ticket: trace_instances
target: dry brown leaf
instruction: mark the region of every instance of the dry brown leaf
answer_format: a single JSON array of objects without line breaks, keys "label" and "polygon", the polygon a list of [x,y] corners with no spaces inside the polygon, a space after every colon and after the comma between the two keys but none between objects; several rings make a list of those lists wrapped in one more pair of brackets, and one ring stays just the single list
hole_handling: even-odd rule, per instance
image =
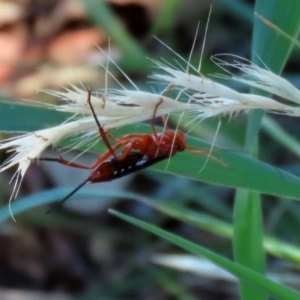
[{"label": "dry brown leaf", "polygon": [[0,50],[1,48],[0,55],[0,83],[7,79],[14,71],[15,67],[22,55],[26,40],[26,33],[22,30],[15,30],[13,31],[0,32]]},{"label": "dry brown leaf", "polygon": [[15,2],[11,1],[1,1],[0,4],[0,26],[2,26],[8,23],[13,23],[21,19],[22,19],[24,12],[21,6]]},{"label": "dry brown leaf", "polygon": [[96,44],[101,46],[106,40],[104,33],[98,29],[92,28],[79,30],[72,32],[68,32],[56,38],[53,42],[49,47],[48,51],[49,59],[51,59],[57,63],[64,64],[72,64],[72,63],[84,60],[85,56],[86,56],[88,51],[96,48]]},{"label": "dry brown leaf", "polygon": [[[22,98],[26,98],[30,97],[35,94],[37,90],[40,90],[49,88],[53,88],[57,89],[61,86],[66,86],[66,87],[70,84],[75,84],[77,85],[81,82],[95,82],[96,80],[100,81],[101,76],[101,72],[95,68],[82,66],[70,66],[72,67],[51,68],[47,67],[43,67],[38,70],[33,74],[24,77],[14,84],[14,90],[15,96]],[[10,90],[10,86],[6,89]]]}]

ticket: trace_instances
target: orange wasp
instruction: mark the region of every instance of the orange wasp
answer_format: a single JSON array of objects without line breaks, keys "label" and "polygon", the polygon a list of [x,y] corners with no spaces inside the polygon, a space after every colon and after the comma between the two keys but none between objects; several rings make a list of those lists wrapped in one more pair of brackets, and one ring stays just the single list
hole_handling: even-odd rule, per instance
[{"label": "orange wasp", "polygon": [[[150,166],[156,163],[169,158],[177,153],[188,149],[194,153],[205,154],[204,150],[195,149],[188,147],[184,134],[181,130],[173,131],[168,129],[161,133],[157,133],[154,125],[154,121],[157,110],[162,101],[159,101],[155,108],[151,124],[153,134],[128,134],[117,139],[115,145],[111,145],[108,139],[108,135],[100,124],[91,102],[91,91],[88,89],[88,94],[87,101],[99,130],[100,135],[108,149],[96,160],[92,166],[86,166],[69,161],[63,158],[40,158],[40,160],[51,161],[55,161],[71,167],[93,170],[90,176],[78,186],[63,199],[54,206],[59,206],[69,198],[83,186],[87,183],[94,183],[114,180]],[[124,149],[117,155],[116,151],[121,148]]]}]

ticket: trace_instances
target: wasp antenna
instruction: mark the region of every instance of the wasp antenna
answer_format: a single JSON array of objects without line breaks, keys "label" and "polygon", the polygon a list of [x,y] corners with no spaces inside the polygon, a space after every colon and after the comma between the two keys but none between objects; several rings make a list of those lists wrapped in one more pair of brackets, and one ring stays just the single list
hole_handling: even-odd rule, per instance
[{"label": "wasp antenna", "polygon": [[65,197],[60,201],[59,202],[54,204],[46,213],[46,215],[57,209],[68,199],[74,194],[87,183],[90,179],[90,177],[89,177],[81,183]]}]

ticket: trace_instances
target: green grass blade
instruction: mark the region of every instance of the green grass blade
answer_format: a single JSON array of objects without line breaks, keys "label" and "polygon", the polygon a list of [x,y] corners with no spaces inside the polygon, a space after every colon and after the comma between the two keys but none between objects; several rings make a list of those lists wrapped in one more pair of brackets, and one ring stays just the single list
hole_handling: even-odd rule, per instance
[{"label": "green grass blade", "polygon": [[[266,64],[274,73],[280,73],[289,55],[293,45],[292,42],[281,35],[273,28],[268,26],[263,22],[259,18],[255,17],[254,22],[254,33],[252,45],[252,58],[255,63],[259,65]],[[261,0],[256,1],[255,10],[258,14],[278,27],[287,34],[292,37],[296,37],[299,31],[300,23],[299,13],[300,11],[300,1],[296,0]]]},{"label": "green grass blade", "polygon": [[[189,224],[198,228],[217,235],[223,237],[232,238],[234,229],[233,225],[229,223],[206,214],[198,212],[194,210],[188,209],[182,206],[175,203],[171,203],[163,201],[156,201],[149,199],[148,201],[143,198],[143,202],[145,202],[150,206],[162,213],[178,220],[184,223]],[[265,236],[263,240],[263,247],[268,253],[280,258],[285,259],[297,264],[300,264],[300,248],[277,239],[270,236]],[[137,199],[141,198],[137,195]]]},{"label": "green grass blade", "polygon": [[265,131],[275,140],[299,157],[300,157],[300,144],[298,140],[297,140],[291,135],[287,132],[270,117],[265,115],[262,121],[262,126]]},{"label": "green grass blade", "polygon": [[[63,188],[59,188],[39,193],[14,201],[11,205],[11,210],[14,216],[15,216],[25,211],[39,206],[53,203],[62,199],[73,189]],[[128,200],[135,199],[136,195],[131,193],[126,193],[114,191],[102,190],[100,191],[90,190],[83,188],[76,193],[72,198],[72,200],[80,199],[85,198],[100,198],[100,197],[128,199]],[[8,207],[9,206],[5,206],[0,209],[0,223],[4,222],[12,217],[11,216]]]},{"label": "green grass blade", "polygon": [[[263,274],[265,273],[265,256],[263,246],[263,229],[262,224],[261,203],[260,198],[258,193],[242,189],[238,189],[236,196],[236,200],[234,208],[234,235],[233,244],[235,260],[240,264]],[[240,288],[242,299],[265,299],[265,293],[261,290],[257,289],[246,281],[240,281]]]},{"label": "green grass blade", "polygon": [[[139,194],[121,191],[108,191],[100,188],[96,191],[83,188],[83,189],[73,196],[72,200],[87,198],[97,198],[100,202],[102,198],[107,198],[129,200],[135,200],[146,204],[166,215],[170,217],[175,218],[183,222],[194,226],[211,233],[228,238],[232,238],[233,234],[233,227],[229,222],[222,221],[208,215],[191,210],[175,203],[170,204],[169,202],[159,201],[155,199],[145,197]],[[15,217],[24,212],[40,206],[50,204],[61,199],[72,190],[71,189],[65,188],[58,188],[43,192],[19,199],[12,203],[11,208]],[[285,243],[275,238],[266,236],[264,239],[264,249],[275,256],[292,261],[293,263],[300,264],[300,249],[290,244]],[[8,206],[0,207],[0,223],[10,220],[11,218]]]},{"label": "green grass blade", "polygon": [[121,219],[152,233],[159,237],[164,239],[192,254],[204,257],[236,276],[256,286],[265,292],[273,296],[283,300],[297,300],[300,298],[300,294],[293,290],[277,283],[276,283],[262,275],[249,269],[212,252],[209,250],[184,239],[174,234],[170,233],[155,226],[123,214],[114,210],[109,210],[109,212]]},{"label": "green grass blade", "polygon": [[124,53],[123,63],[119,64],[128,69],[137,69],[143,72],[151,71],[149,67],[150,63],[146,58],[146,54],[139,45],[128,33],[124,28],[124,27],[115,15],[106,2],[102,1],[94,0],[84,0],[82,2],[85,7],[89,19],[93,22],[100,28],[105,31],[112,41],[118,45]]},{"label": "green grass blade", "polygon": [[179,299],[186,300],[200,300],[194,296],[184,288],[180,285],[178,284],[178,280],[175,280],[171,278],[167,275],[163,273],[160,275],[156,276],[155,280],[157,283],[159,285],[171,295],[176,299],[181,300]]},{"label": "green grass blade", "polygon": [[[235,196],[234,221],[235,230],[234,239],[234,251],[236,261],[257,271],[263,273],[264,271],[265,260],[262,242],[263,229],[262,226],[261,203],[259,194],[250,191],[239,190]],[[276,72],[280,72],[291,50],[291,43],[287,40],[283,41],[283,36],[279,37],[277,33],[272,29],[268,28],[261,20],[256,18],[254,21],[254,32],[252,48],[252,59],[256,64],[261,65],[264,63],[272,70]],[[295,36],[299,29],[299,15],[300,9],[299,2],[294,1],[272,0],[257,0],[255,7],[256,12],[277,25],[293,36]],[[249,116],[247,126],[245,138],[245,149],[249,151],[256,148],[257,136],[263,115],[263,111],[257,111]],[[265,299],[265,295],[247,283],[241,280],[240,285],[242,299],[246,300],[259,299]],[[282,28],[281,24],[287,26]]]},{"label": "green grass blade", "polygon": [[176,13],[181,4],[181,0],[171,0],[167,1],[161,1],[160,6],[159,14],[157,17],[156,21],[153,25],[152,30],[151,30],[154,35],[157,33],[164,32],[171,32],[174,27],[176,23],[175,18],[176,20]]}]

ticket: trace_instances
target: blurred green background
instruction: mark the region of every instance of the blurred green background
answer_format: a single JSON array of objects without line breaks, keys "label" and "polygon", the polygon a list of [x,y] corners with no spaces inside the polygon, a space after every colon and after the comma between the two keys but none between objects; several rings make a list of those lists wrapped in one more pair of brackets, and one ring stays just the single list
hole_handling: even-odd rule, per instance
[{"label": "blurred green background", "polygon": [[[198,173],[207,158],[187,152],[175,156],[167,169],[165,163],[114,182],[98,184],[83,188],[59,210],[45,216],[46,204],[59,200],[88,176],[88,172],[44,162],[31,166],[22,183],[18,198],[13,205],[17,224],[9,218],[7,204],[12,188],[8,183],[15,170],[1,172],[0,249],[0,292],[11,297],[58,299],[266,299],[268,293],[280,299],[298,299],[285,285],[299,290],[299,233],[300,213],[298,200],[300,196],[298,133],[296,119],[275,115],[262,118],[262,112],[241,114],[232,118],[224,117],[213,154],[229,166],[210,161],[202,172]],[[254,17],[255,10],[292,36],[297,34],[299,27],[299,1],[231,1],[101,1],[97,0],[75,1],[2,1],[3,15],[0,32],[0,42],[3,46],[0,69],[0,127],[3,139],[9,136],[6,131],[30,131],[49,127],[62,122],[68,116],[22,101],[28,99],[46,103],[58,103],[56,99],[35,91],[43,89],[58,89],[69,84],[83,85],[94,89],[105,88],[105,74],[101,64],[105,64],[105,55],[101,54],[95,43],[109,54],[141,90],[160,92],[165,86],[148,78],[153,72],[159,72],[149,59],[164,60],[177,67],[187,68],[169,48],[188,60],[199,21],[200,25],[191,64],[198,66],[210,8],[213,3],[202,60],[201,73],[207,76],[222,72],[210,59],[211,55],[223,53],[235,54],[248,59],[252,57],[259,63],[260,58],[273,72],[280,72],[289,55],[283,76],[297,86],[299,82],[299,48],[290,51],[290,42]],[[155,225],[211,250],[214,254],[237,261],[237,270],[220,260],[219,265],[242,279],[239,286],[237,280],[207,264],[207,259],[189,260],[194,268],[183,265],[181,270],[152,263],[156,254],[187,254],[172,242],[195,254],[191,245],[184,247],[171,236],[169,242],[131,225],[108,213],[109,207]],[[190,146],[209,149],[220,119],[208,119],[190,128],[184,125],[190,120],[187,116],[181,123],[182,129],[190,134],[188,140]],[[132,125],[112,133],[116,138],[126,133],[151,131],[147,123]],[[80,157],[78,161],[90,165],[105,148],[100,142],[91,152]],[[134,89],[117,68],[111,65],[110,70],[121,84],[129,89]],[[223,83],[246,93],[247,87],[229,81]],[[265,272],[284,286],[267,282]],[[176,127],[179,116],[171,116],[169,126]],[[47,152],[46,156],[57,156],[64,152],[55,150]],[[237,273],[243,271],[241,264],[258,273]],[[121,88],[114,79],[110,78],[109,87]],[[218,264],[218,257],[213,258],[203,252],[203,256]],[[76,157],[80,153],[67,153],[69,159]],[[0,153],[3,161],[9,156],[5,153]],[[260,161],[252,157],[253,152],[258,154]],[[238,191],[236,197],[234,188],[247,188]]]}]

